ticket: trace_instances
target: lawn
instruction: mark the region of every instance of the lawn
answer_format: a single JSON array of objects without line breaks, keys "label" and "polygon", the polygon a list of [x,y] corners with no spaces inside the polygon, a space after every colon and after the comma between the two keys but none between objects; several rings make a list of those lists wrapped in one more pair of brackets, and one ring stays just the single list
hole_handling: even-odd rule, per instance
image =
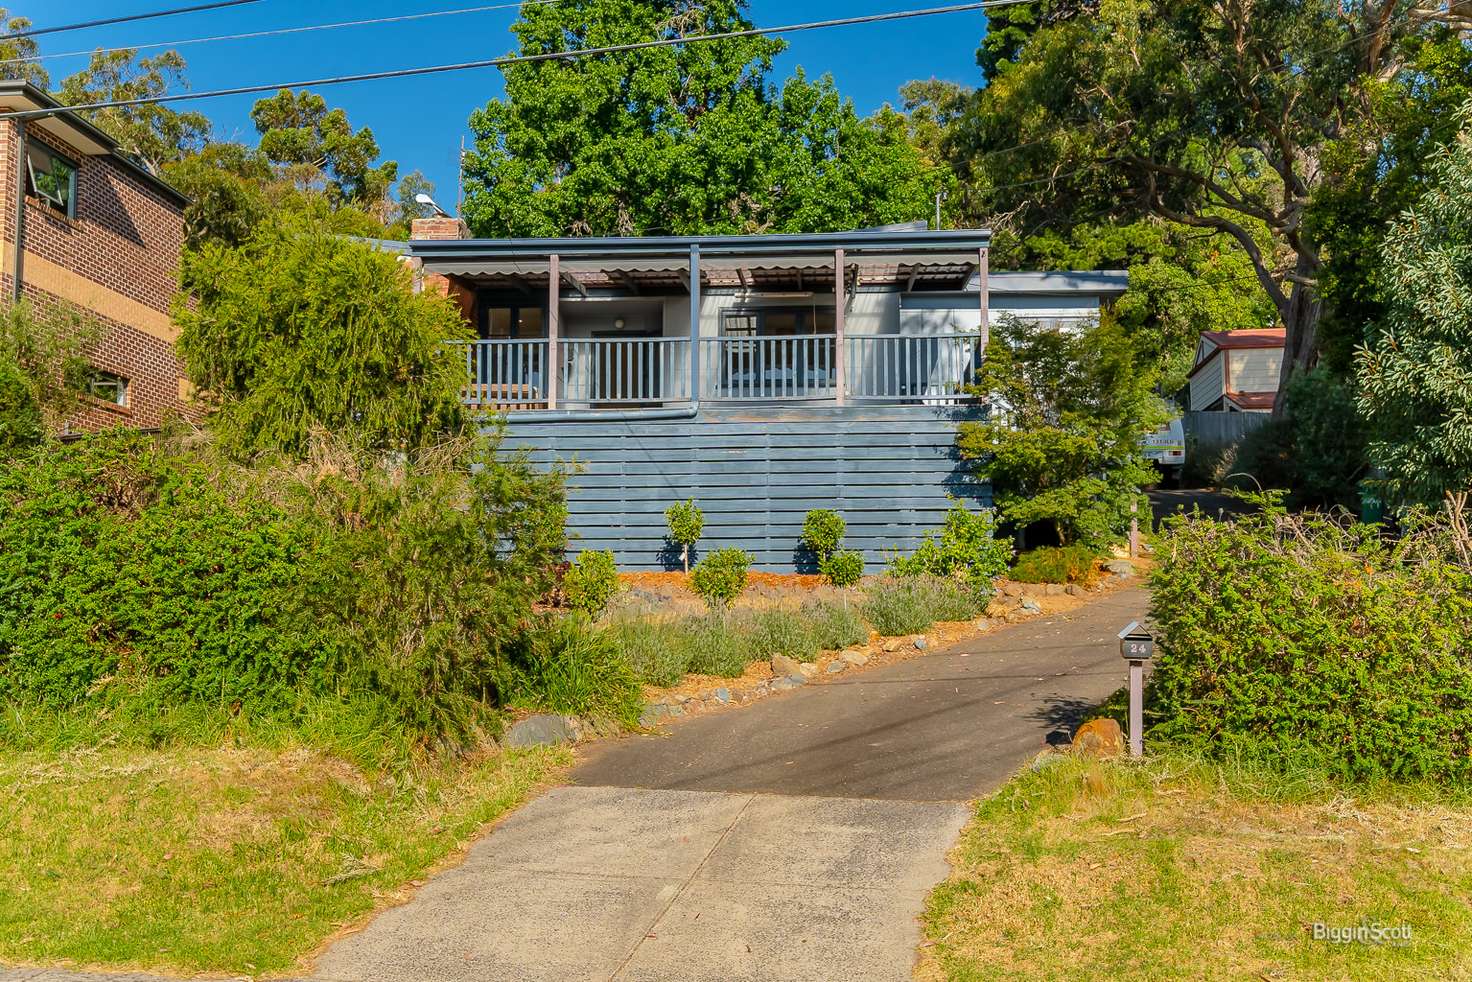
[{"label": "lawn", "polygon": [[456,855],[484,826],[510,810],[571,762],[567,749],[509,752],[374,774],[316,750],[186,746],[147,750],[106,747],[62,752],[0,750],[0,827],[0,963],[127,967],[173,972],[288,973],[334,932],[405,896],[428,872]]},{"label": "lawn", "polygon": [[[1137,766],[1059,756],[1042,768],[1030,769],[980,805],[951,857],[953,873],[928,899],[920,979],[1357,979],[1472,978],[1472,800],[1424,788],[1349,788],[1319,779],[1168,757]],[[1348,929],[1376,925],[1409,929],[1409,944],[1315,941],[1314,924]]]}]

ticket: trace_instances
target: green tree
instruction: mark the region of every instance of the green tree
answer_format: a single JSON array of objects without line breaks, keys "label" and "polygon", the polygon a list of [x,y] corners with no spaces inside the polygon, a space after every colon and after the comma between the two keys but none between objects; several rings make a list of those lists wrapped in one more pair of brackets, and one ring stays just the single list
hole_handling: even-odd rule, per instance
[{"label": "green tree", "polygon": [[37,442],[48,434],[59,433],[69,414],[75,409],[90,369],[83,353],[99,336],[98,324],[78,310],[67,306],[37,310],[26,299],[0,310],[0,450],[9,450]]},{"label": "green tree", "polygon": [[[150,104],[99,109],[87,113],[92,122],[117,140],[122,148],[154,172],[205,147],[211,128],[209,118],[200,112],[178,112],[165,105]],[[94,52],[87,67],[64,80],[57,96],[60,102],[74,104],[140,99],[164,95],[175,87],[185,87],[185,60],[175,51],[170,50],[154,56],[139,58],[136,48]]]},{"label": "green tree", "polygon": [[444,342],[466,335],[459,313],[443,297],[412,293],[409,271],[392,255],[349,240],[318,219],[297,216],[264,224],[237,250],[212,241],[185,256],[184,281],[192,286],[197,303],[181,296],[174,313],[181,330],[179,346],[192,380],[215,404],[213,422],[224,446],[241,458],[269,452],[304,453],[316,428],[343,435],[367,448],[400,449],[422,445],[459,426],[464,367]]},{"label": "green tree", "polygon": [[[1044,20],[996,47],[993,75],[961,126],[970,150],[967,173],[994,212],[1045,211],[1064,223],[1102,212],[1130,221],[1144,213],[1226,236],[1242,251],[1288,332],[1283,376],[1312,364],[1316,354],[1324,249],[1305,222],[1307,209],[1325,174],[1319,164],[1328,145],[1375,122],[1373,89],[1410,71],[1410,45],[1439,13],[1418,0],[1233,4],[1131,0],[1100,0],[1096,3],[1049,4]],[[1270,248],[1259,242],[1258,228],[1269,232]]]},{"label": "green tree", "polygon": [[[923,218],[936,177],[906,140],[904,118],[888,109],[862,120],[827,77],[811,82],[800,71],[778,88],[767,83],[772,57],[784,48],[782,42],[762,36],[649,49],[601,57],[523,63],[505,67],[506,99],[493,99],[470,117],[476,145],[465,161],[467,222],[480,235],[624,234],[827,230]],[[569,0],[559,4],[525,5],[515,29],[522,54],[532,55],[748,28],[744,0],[716,0],[698,7],[681,0]]]},{"label": "green tree", "polygon": [[1408,501],[1434,503],[1447,494],[1472,490],[1472,107],[1463,114],[1463,129],[1431,164],[1431,182],[1410,211],[1395,223],[1386,237],[1381,268],[1387,310],[1383,323],[1356,357],[1362,408],[1373,430],[1369,458],[1383,470],[1386,483],[1395,494]]},{"label": "green tree", "polygon": [[32,22],[24,16],[11,16],[6,8],[0,7],[0,21],[7,36],[0,36],[0,78],[24,80],[44,90],[49,88],[50,81],[48,73],[35,59],[38,53],[38,46],[34,37],[14,37],[13,35],[32,27]]},{"label": "green tree", "polygon": [[250,114],[260,135],[260,151],[302,190],[323,190],[334,203],[344,203],[378,211],[380,222],[387,216],[383,211],[397,174],[397,164],[389,160],[375,166],[380,150],[370,128],[353,129],[344,109],[329,109],[324,99],[312,92],[281,89],[275,96],[257,101]]},{"label": "green tree", "polygon": [[209,240],[233,247],[244,243],[270,210],[266,189],[273,179],[273,169],[261,154],[239,143],[213,141],[200,151],[164,167],[164,177],[191,199],[184,214],[186,247],[197,248]]},{"label": "green tree", "polygon": [[1100,550],[1128,528],[1130,503],[1139,499],[1141,486],[1153,479],[1153,470],[1141,454],[1141,437],[1168,418],[1163,405],[1152,392],[1156,377],[1119,326],[1108,318],[1083,331],[1046,330],[1009,316],[993,329],[976,389],[994,408],[986,421],[962,423],[957,437],[962,458],[975,462],[979,476],[991,482],[996,505],[1004,519],[1019,530],[1040,522],[1052,527],[1059,545],[1078,542]]}]

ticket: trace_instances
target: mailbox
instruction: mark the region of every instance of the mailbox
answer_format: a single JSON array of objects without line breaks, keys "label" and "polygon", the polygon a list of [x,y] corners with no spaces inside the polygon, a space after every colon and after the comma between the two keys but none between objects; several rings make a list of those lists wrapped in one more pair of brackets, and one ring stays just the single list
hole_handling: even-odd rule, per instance
[{"label": "mailbox", "polygon": [[1120,649],[1122,657],[1130,661],[1141,661],[1150,659],[1153,654],[1153,638],[1151,634],[1139,625],[1138,621],[1132,621],[1119,632]]}]

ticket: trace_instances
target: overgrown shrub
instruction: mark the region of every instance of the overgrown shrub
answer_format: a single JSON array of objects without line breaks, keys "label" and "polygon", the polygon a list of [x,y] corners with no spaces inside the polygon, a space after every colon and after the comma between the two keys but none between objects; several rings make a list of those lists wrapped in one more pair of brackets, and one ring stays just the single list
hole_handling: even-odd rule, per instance
[{"label": "overgrown shrub", "polygon": [[394,722],[427,742],[453,746],[471,737],[497,699],[507,653],[534,622],[533,603],[551,587],[553,561],[563,545],[560,476],[536,473],[524,460],[498,458],[494,444],[465,440],[389,458],[337,449],[291,470],[246,469],[221,461],[207,448],[187,448],[136,434],[110,433],[67,445],[47,445],[0,464],[0,696],[58,707],[126,700],[165,707],[202,702],[244,713],[288,713],[312,695],[377,700]]},{"label": "overgrown shrub", "polygon": [[1472,775],[1472,568],[1454,532],[1441,520],[1417,527],[1397,541],[1385,540],[1376,526],[1342,525],[1320,514],[1292,516],[1272,507],[1265,513],[1222,522],[1206,519],[1170,518],[1151,579],[1158,654],[1146,703],[1153,735],[1211,752],[1318,766],[1350,777],[1428,778],[1464,782]]},{"label": "overgrown shrub", "polygon": [[751,556],[739,548],[727,547],[715,551],[698,563],[691,574],[691,587],[713,610],[727,607],[745,588],[751,563]]},{"label": "overgrown shrub", "polygon": [[680,548],[681,558],[684,571],[689,572],[691,551],[702,535],[704,527],[704,518],[703,513],[694,500],[674,503],[666,509],[665,514],[669,539]]},{"label": "overgrown shrub", "polygon": [[1013,553],[1011,542],[996,537],[994,515],[989,509],[970,513],[960,501],[954,501],[938,533],[928,532],[913,555],[891,557],[891,571],[899,576],[929,576],[963,580],[979,600],[986,600],[994,591],[994,581],[1005,572]]},{"label": "overgrown shrub", "polygon": [[935,622],[965,620],[978,615],[983,604],[968,587],[954,579],[925,575],[908,576],[885,576],[873,580],[866,591],[862,612],[869,622],[881,635],[892,636],[916,633],[926,630]]},{"label": "overgrown shrub", "polygon": [[865,563],[863,554],[855,550],[840,550],[822,558],[819,568],[820,572],[832,585],[839,587],[850,587],[859,583],[864,575]]},{"label": "overgrown shrub", "polygon": [[618,576],[613,552],[604,550],[591,550],[580,553],[577,559],[570,564],[563,577],[562,590],[568,606],[596,617],[602,614],[618,589]]},{"label": "overgrown shrub", "polygon": [[461,417],[460,394],[466,382],[464,360],[444,342],[467,335],[458,309],[434,292],[413,293],[408,269],[393,255],[341,236],[315,220],[294,219],[262,224],[239,249],[212,241],[186,254],[184,274],[196,301],[181,297],[174,310],[181,329],[179,348],[193,382],[215,402],[213,425],[223,445],[241,459],[279,451],[295,457],[307,451],[315,430],[324,429],[374,449],[407,449],[432,444],[458,427]]},{"label": "overgrown shrub", "polygon": [[1062,547],[1044,547],[1028,551],[1018,556],[1010,574],[1011,579],[1019,582],[1064,584],[1071,583],[1086,585],[1098,579],[1098,555],[1092,550],[1081,544]]},{"label": "overgrown shrub", "polygon": [[49,433],[58,432],[68,416],[76,407],[91,369],[82,354],[101,334],[97,323],[77,310],[66,306],[41,311],[23,299],[0,310],[0,452],[10,452],[36,443]]},{"label": "overgrown shrub", "polygon": [[1351,388],[1321,365],[1310,372],[1296,374],[1288,385],[1288,401],[1292,408],[1291,419],[1271,420],[1245,436],[1237,448],[1226,484],[1250,490],[1262,488],[1287,490],[1289,504],[1294,507],[1358,507],[1358,483],[1366,472],[1366,426],[1360,417]]}]

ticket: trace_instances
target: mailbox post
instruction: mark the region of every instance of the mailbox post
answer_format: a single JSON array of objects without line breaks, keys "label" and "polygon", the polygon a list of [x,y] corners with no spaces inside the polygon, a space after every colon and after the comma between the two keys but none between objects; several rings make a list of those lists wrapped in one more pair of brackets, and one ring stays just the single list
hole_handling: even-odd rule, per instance
[{"label": "mailbox post", "polygon": [[1137,621],[1132,621],[1118,633],[1121,655],[1128,661],[1129,715],[1129,749],[1131,757],[1138,758],[1143,755],[1143,668],[1145,661],[1153,656],[1153,636],[1141,627]]}]

